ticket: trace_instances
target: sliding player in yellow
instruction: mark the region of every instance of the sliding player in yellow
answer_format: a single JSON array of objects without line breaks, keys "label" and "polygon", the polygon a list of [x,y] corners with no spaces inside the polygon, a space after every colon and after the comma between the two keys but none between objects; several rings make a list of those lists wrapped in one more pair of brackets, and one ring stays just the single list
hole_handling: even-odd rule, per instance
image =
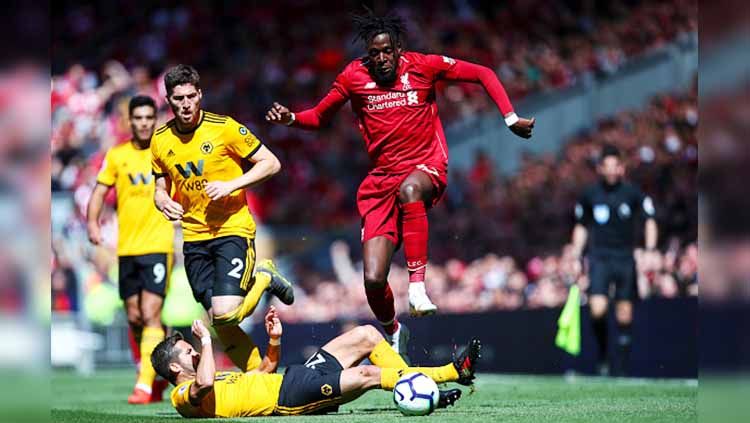
[{"label": "sliding player in yellow", "polygon": [[[256,225],[246,203],[245,190],[260,184],[280,170],[279,159],[246,128],[230,117],[214,114],[201,109],[202,94],[199,75],[195,69],[186,65],[179,65],[169,69],[164,78],[168,103],[176,117],[155,131],[151,144],[152,165],[156,186],[154,197],[155,206],[168,220],[180,220],[183,228],[185,267],[194,298],[208,311],[219,338],[232,362],[243,370],[252,370],[260,364],[260,352],[239,326],[240,322],[252,312],[266,289],[287,305],[294,301],[292,285],[278,274],[270,260],[259,263],[255,275],[255,253],[254,242]],[[170,188],[173,183],[175,199],[170,197]]]},{"label": "sliding player in yellow", "polygon": [[114,147],[107,152],[102,168],[97,177],[97,184],[89,201],[87,214],[89,239],[95,246],[103,242],[99,221],[105,196],[111,187],[115,187],[117,194],[118,239],[117,252],[119,260],[119,293],[125,304],[128,322],[140,350],[141,361],[136,384],[127,401],[132,404],[144,404],[161,400],[161,394],[166,385],[154,383],[155,373],[151,365],[150,356],[152,350],[165,336],[161,320],[161,312],[172,263],[174,230],[172,223],[163,219],[151,205],[154,189],[151,165],[150,141],[156,124],[156,107],[153,99],[146,96],[136,96],[129,101],[129,119],[133,137],[127,142]]},{"label": "sliding player in yellow", "polygon": [[[239,417],[248,416],[318,414],[336,410],[337,406],[354,400],[368,390],[377,389],[392,390],[401,376],[413,372],[424,373],[438,383],[453,382],[469,386],[474,378],[475,364],[480,355],[481,343],[476,337],[470,341],[466,349],[450,363],[439,367],[409,367],[373,325],[360,326],[333,339],[311,356],[304,365],[290,365],[283,375],[274,374],[279,363],[282,326],[273,306],[264,318],[270,341],[262,365],[252,372],[216,372],[210,334],[200,320],[193,323],[193,336],[201,342],[201,353],[197,351],[178,334],[171,336],[157,346],[152,357],[153,366],[159,374],[177,387],[171,393],[172,404],[183,417]],[[437,408],[444,408],[454,403],[462,396],[459,389],[442,390]],[[359,365],[367,357],[374,365]]]}]

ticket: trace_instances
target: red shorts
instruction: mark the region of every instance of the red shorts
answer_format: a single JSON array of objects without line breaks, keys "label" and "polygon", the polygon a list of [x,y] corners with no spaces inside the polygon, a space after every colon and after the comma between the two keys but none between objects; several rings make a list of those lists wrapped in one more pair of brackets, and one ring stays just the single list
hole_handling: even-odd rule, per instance
[{"label": "red shorts", "polygon": [[437,166],[421,164],[400,173],[370,173],[360,185],[357,194],[357,205],[362,221],[361,243],[378,236],[384,236],[392,241],[394,245],[400,245],[401,239],[401,207],[398,196],[401,184],[414,170],[420,170],[429,176],[435,189],[432,203],[428,206],[433,206],[438,203],[444,194],[447,183],[447,169],[442,165]]}]

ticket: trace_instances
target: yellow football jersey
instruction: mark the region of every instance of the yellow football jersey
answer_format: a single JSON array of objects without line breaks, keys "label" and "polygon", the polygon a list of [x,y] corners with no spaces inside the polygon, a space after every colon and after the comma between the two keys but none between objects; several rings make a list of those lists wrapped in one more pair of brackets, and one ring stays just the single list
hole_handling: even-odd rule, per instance
[{"label": "yellow football jersey", "polygon": [[184,382],[175,387],[171,393],[171,401],[174,408],[184,417],[239,417],[271,415],[276,407],[283,377],[281,374],[250,373],[234,372],[217,372],[212,392],[203,398],[199,406],[192,405],[189,400],[189,389],[194,380]]},{"label": "yellow football jersey", "polygon": [[234,235],[252,239],[255,235],[255,222],[248,208],[244,190],[238,190],[226,197],[216,201],[210,200],[204,189],[206,183],[213,181],[228,181],[243,175],[249,167],[244,167],[243,160],[255,154],[261,146],[260,141],[246,128],[230,117],[201,111],[201,119],[196,129],[188,133],[180,133],[173,120],[156,130],[151,143],[153,174],[169,176],[174,186],[175,198],[184,208],[182,224],[185,241],[199,241],[224,236]]},{"label": "yellow football jersey", "polygon": [[154,206],[153,199],[155,186],[151,168],[151,153],[149,149],[140,149],[131,141],[114,147],[108,151],[101,169],[97,177],[97,182],[107,186],[114,186],[117,194],[118,238],[117,254],[121,256],[139,255],[157,253],[171,253],[173,249],[174,228],[171,222],[164,218]]}]

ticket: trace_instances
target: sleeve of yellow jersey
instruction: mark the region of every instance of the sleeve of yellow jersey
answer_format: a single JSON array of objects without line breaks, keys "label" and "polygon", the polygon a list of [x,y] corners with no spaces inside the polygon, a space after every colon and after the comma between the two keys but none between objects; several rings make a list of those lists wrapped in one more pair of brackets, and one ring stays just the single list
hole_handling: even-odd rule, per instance
[{"label": "sleeve of yellow jersey", "polygon": [[188,417],[195,415],[197,412],[197,408],[190,403],[189,396],[190,386],[194,381],[187,381],[175,387],[171,393],[171,399],[173,407],[183,416]]},{"label": "sleeve of yellow jersey", "polygon": [[152,141],[150,145],[151,157],[152,173],[157,177],[166,175],[167,171],[160,158],[159,153],[158,144],[152,137]]},{"label": "sleeve of yellow jersey", "polygon": [[257,152],[262,145],[258,138],[245,127],[230,117],[225,124],[224,137],[225,145],[227,149],[241,158],[249,158]]},{"label": "sleeve of yellow jersey", "polygon": [[100,170],[97,176],[97,183],[99,183],[108,186],[112,186],[115,184],[117,175],[116,167],[113,158],[112,150],[110,149],[106,154],[101,166]]}]

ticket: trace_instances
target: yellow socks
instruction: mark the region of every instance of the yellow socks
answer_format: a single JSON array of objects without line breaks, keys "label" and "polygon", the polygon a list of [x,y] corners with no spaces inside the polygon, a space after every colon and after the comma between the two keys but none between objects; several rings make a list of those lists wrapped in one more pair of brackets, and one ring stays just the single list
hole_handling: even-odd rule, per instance
[{"label": "yellow socks", "polygon": [[224,351],[230,358],[234,365],[244,371],[249,371],[257,368],[260,364],[262,359],[259,349],[253,342],[249,336],[238,326],[223,326],[216,328],[217,335],[224,347]]},{"label": "yellow socks", "polygon": [[253,313],[254,310],[271,281],[271,276],[264,272],[258,272],[255,276],[255,280],[250,290],[246,295],[242,302],[235,310],[213,318],[213,324],[216,326],[231,326],[238,325],[248,316]]},{"label": "yellow socks", "polygon": [[409,366],[398,353],[397,354],[386,340],[383,340],[377,344],[368,357],[372,364],[382,368],[388,368],[401,369],[406,368]]},{"label": "yellow socks", "polygon": [[400,377],[409,373],[418,372],[423,373],[432,379],[437,383],[452,382],[457,380],[459,376],[455,368],[451,363],[440,367],[407,367],[399,369],[393,368],[381,368],[381,388],[387,390],[392,390]]},{"label": "yellow socks", "polygon": [[140,370],[136,384],[138,388],[150,393],[153,382],[156,375],[151,363],[151,354],[156,345],[165,338],[164,330],[160,327],[144,327],[142,332],[140,345],[141,361]]}]

